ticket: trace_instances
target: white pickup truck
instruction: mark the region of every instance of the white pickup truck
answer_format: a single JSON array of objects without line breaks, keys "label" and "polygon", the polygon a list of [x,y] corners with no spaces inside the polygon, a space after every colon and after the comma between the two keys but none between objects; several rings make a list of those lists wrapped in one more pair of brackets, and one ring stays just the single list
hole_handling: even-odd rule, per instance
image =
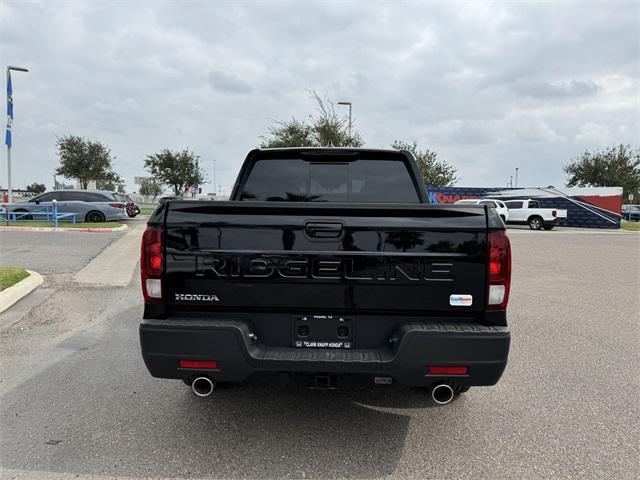
[{"label": "white pickup truck", "polygon": [[514,200],[506,201],[505,203],[509,211],[508,219],[506,223],[511,224],[528,224],[532,230],[551,230],[557,225],[564,225],[567,217],[567,210],[563,209],[547,208],[540,208],[539,201],[528,199],[526,200]]},{"label": "white pickup truck", "polygon": [[494,208],[505,224],[507,223],[509,216],[509,212],[508,208],[502,200],[493,199],[489,198],[482,198],[480,199],[464,199],[456,201],[455,204],[472,205],[486,205],[490,207],[490,208]]}]

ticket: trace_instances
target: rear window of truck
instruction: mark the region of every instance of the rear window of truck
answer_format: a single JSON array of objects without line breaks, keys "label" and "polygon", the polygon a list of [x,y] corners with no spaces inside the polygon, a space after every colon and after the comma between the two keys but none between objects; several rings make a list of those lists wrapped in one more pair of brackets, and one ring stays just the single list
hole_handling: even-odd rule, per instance
[{"label": "rear window of truck", "polygon": [[400,160],[357,160],[349,162],[315,162],[298,159],[263,159],[255,162],[242,189],[240,200],[255,201],[327,202],[398,203],[419,203],[420,199],[410,173],[404,162]]}]

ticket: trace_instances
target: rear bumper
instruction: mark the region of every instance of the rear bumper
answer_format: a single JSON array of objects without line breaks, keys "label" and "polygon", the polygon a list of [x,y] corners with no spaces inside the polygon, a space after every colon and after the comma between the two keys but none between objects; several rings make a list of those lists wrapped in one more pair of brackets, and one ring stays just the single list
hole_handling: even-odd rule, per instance
[{"label": "rear bumper", "polygon": [[[240,382],[256,372],[290,372],[314,374],[356,374],[391,377],[396,381],[406,386],[428,386],[443,379],[450,380],[461,386],[494,385],[499,380],[506,366],[510,341],[510,333],[508,327],[486,326],[469,323],[448,322],[428,323],[409,323],[398,326],[396,346],[373,350],[305,349],[265,346],[258,341],[252,342],[250,338],[251,331],[245,322],[234,320],[199,320],[174,318],[170,320],[144,320],[139,327],[143,359],[153,377],[187,379],[203,374],[221,382]],[[447,377],[426,375],[428,365],[455,365],[468,367],[468,374]],[[179,359],[217,360],[217,370],[179,369]]]},{"label": "rear bumper", "polygon": [[542,223],[546,226],[562,226],[566,225],[566,217],[557,217],[552,220],[546,220]]}]

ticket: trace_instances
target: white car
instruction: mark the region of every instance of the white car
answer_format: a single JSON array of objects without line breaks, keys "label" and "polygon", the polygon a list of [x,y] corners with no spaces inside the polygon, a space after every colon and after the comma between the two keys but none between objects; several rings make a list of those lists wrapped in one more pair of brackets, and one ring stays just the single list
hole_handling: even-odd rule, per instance
[{"label": "white car", "polygon": [[481,199],[465,199],[455,202],[455,204],[478,205],[487,205],[495,209],[502,219],[505,224],[509,221],[509,211],[506,205],[502,200],[486,198]]},{"label": "white car", "polygon": [[565,225],[567,217],[567,209],[545,208],[540,208],[539,201],[528,199],[526,200],[510,200],[505,202],[509,210],[509,217],[506,223],[528,225],[533,230],[540,230],[543,228],[546,230],[551,230],[557,225]]}]

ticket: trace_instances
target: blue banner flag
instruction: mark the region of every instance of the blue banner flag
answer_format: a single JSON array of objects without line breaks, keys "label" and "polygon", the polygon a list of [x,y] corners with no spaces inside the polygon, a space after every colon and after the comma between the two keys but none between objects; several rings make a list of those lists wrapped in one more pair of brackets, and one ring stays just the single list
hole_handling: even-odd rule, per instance
[{"label": "blue banner flag", "polygon": [[6,129],[5,144],[9,147],[11,147],[12,141],[12,135],[13,111],[12,88],[11,77],[10,72],[7,72],[7,118]]}]

